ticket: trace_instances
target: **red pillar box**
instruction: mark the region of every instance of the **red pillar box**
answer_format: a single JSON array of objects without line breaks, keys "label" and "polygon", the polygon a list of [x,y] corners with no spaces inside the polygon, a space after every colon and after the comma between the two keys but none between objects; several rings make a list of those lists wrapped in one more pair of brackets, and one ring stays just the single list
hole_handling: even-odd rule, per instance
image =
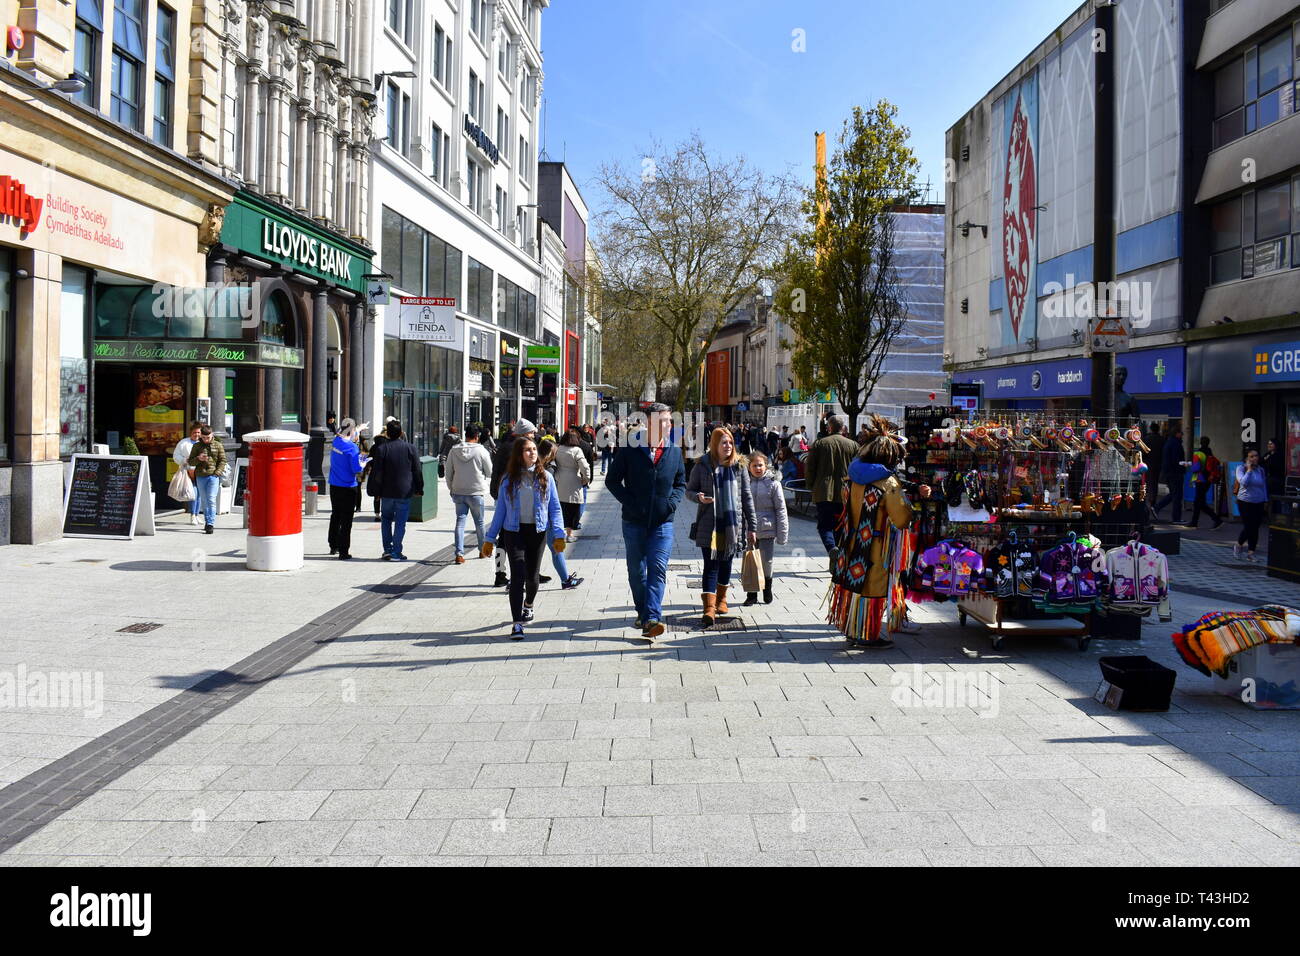
[{"label": "red pillar box", "polygon": [[303,460],[304,444],[309,441],[309,435],[287,430],[267,430],[243,436],[251,451],[247,482],[249,499],[247,508],[248,532],[246,547],[246,564],[249,569],[263,571],[288,571],[300,569],[304,563],[304,546],[302,528]]}]

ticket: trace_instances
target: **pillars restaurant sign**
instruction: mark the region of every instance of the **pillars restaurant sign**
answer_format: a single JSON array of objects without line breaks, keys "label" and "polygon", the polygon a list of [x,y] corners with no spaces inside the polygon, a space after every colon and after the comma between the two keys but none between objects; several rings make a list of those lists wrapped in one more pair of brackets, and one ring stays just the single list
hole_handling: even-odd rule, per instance
[{"label": "pillars restaurant sign", "polygon": [[133,340],[99,340],[94,344],[93,355],[97,361],[224,366],[256,366],[301,369],[305,366],[303,350],[269,343],[253,343],[210,341],[193,341]]}]

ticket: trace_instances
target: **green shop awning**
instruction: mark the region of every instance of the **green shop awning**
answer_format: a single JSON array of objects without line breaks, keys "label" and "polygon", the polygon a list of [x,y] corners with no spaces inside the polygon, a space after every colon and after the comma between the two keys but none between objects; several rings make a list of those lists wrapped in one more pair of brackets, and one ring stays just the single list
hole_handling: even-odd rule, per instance
[{"label": "green shop awning", "polygon": [[365,286],[362,276],[371,271],[373,250],[328,232],[315,224],[255,195],[239,192],[227,207],[221,234],[221,242],[255,257],[275,262],[293,270],[325,280],[329,284],[364,294]]}]

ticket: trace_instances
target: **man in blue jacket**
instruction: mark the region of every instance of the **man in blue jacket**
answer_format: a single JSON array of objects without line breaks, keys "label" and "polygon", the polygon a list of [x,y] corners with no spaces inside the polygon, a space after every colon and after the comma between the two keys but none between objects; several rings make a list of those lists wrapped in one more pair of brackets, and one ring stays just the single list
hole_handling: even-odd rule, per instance
[{"label": "man in blue jacket", "polygon": [[363,469],[358,446],[355,439],[356,425],[353,419],[345,418],[332,442],[329,478],[331,509],[328,540],[331,555],[338,555],[339,560],[350,560],[350,540],[353,518],[357,505],[357,494],[358,478]]},{"label": "man in blue jacket", "polygon": [[673,516],[685,493],[686,479],[682,451],[671,442],[672,416],[667,405],[656,403],[648,411],[646,439],[621,450],[614,458],[607,475],[606,487],[622,505],[622,526],[627,558],[629,582],[643,638],[652,641],[666,630],[661,610],[666,587],[667,569],[673,541]]}]

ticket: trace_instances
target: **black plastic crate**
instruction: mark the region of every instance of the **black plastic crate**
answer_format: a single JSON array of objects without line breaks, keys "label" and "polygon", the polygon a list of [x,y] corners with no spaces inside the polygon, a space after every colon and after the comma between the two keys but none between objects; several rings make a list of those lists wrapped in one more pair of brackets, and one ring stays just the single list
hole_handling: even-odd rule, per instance
[{"label": "black plastic crate", "polygon": [[1144,656],[1117,656],[1100,658],[1099,663],[1103,679],[1120,692],[1117,704],[1118,709],[1141,711],[1168,711],[1176,679],[1176,672]]}]

